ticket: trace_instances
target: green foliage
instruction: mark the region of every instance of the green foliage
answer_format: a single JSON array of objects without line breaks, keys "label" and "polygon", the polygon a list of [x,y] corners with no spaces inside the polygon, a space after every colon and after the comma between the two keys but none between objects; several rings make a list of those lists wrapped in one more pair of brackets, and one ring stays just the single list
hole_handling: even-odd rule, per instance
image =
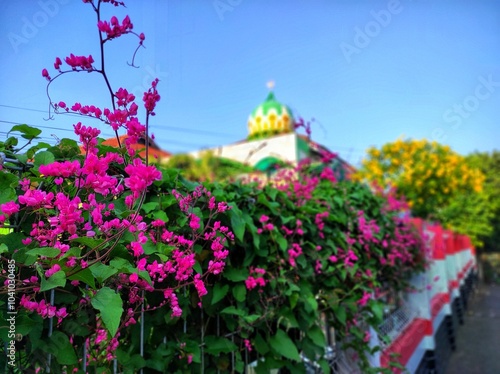
[{"label": "green foliage", "polygon": [[123,312],[123,303],[120,295],[108,287],[103,287],[92,297],[91,302],[95,309],[99,310],[104,324],[112,336],[114,336],[118,330]]},{"label": "green foliage", "polygon": [[[348,181],[336,184],[321,179],[310,198],[297,202],[288,189],[238,182],[205,184],[217,201],[229,201],[230,210],[217,219],[236,235],[223,275],[209,275],[205,281],[208,294],[200,300],[192,284],[177,294],[183,313],[181,318],[172,318],[168,306],[149,308],[145,314],[144,357],[139,354],[139,324],[124,326],[124,303],[129,293],[117,293],[114,288],[121,274],[138,273],[150,283],[148,272],[138,272],[132,259],[123,248],[127,235],[118,241],[106,262],[96,262],[67,276],[66,267],[47,278],[42,275],[40,295],[46,297],[51,290],[55,291],[56,306],[67,306],[71,313],[57,328],[57,342],[44,344],[49,321],[25,315],[17,325],[27,343],[26,360],[34,360],[40,352],[56,352],[54,344],[61,346],[52,365],[73,365],[75,356],[80,357],[83,339],[95,339],[93,325],[98,319],[111,337],[119,331],[118,365],[127,373],[143,368],[146,373],[200,371],[202,366],[228,371],[234,353],[236,372],[243,372],[245,359],[249,362],[257,360],[257,372],[280,368],[303,370],[302,355],[327,367],[324,355],[326,344],[324,322],[333,328],[340,342],[349,337],[349,346],[355,349],[363,360],[368,349],[361,330],[352,328],[353,320],[378,328],[383,307],[380,301],[370,300],[365,306],[358,303],[365,293],[384,288],[405,289],[412,274],[423,269],[423,259],[418,247],[412,248],[413,264],[380,265],[380,258],[387,259],[388,252],[383,246],[372,243],[365,249],[359,240],[351,247],[346,238],[361,238],[364,234],[359,219],[361,211],[367,222],[375,222],[380,231],[373,233],[379,241],[396,239],[396,212],[386,211],[386,201],[361,184]],[[186,217],[169,191],[173,189],[191,192],[198,186],[179,177],[177,171],[165,167],[162,171],[164,179],[153,184],[141,208],[146,223],[160,217],[168,223],[168,229],[178,233],[186,230]],[[17,263],[54,262],[61,253],[58,248],[28,246],[15,254]],[[79,237],[71,241],[71,248],[59,262],[62,266],[67,258],[98,247],[101,252],[110,248],[110,243],[97,238]],[[0,245],[11,254],[21,243],[30,227],[29,220],[14,233],[0,236]],[[64,156],[50,148],[35,154],[35,167],[26,170],[36,182],[38,165]],[[145,245],[146,255],[165,263],[172,249],[162,243]],[[214,225],[206,198],[200,198],[194,211],[205,225]],[[200,273],[207,265],[209,248],[201,241],[197,246],[196,268]],[[359,256],[353,267],[346,266],[339,253],[350,248]],[[2,172],[3,189],[14,189],[18,179],[17,175]],[[262,269],[265,284],[250,289],[246,281],[256,276],[255,269]],[[290,260],[290,250],[297,244],[303,249],[294,266]],[[115,200],[115,215],[127,215],[121,196]],[[163,300],[162,292],[148,296],[147,305],[159,305]],[[316,216],[326,212],[324,227],[320,228]],[[77,301],[82,297],[90,299],[88,306],[78,306]],[[72,144],[63,140],[55,149],[65,149],[71,154],[73,147],[65,148],[60,144]],[[263,215],[273,225],[272,229],[264,229]],[[28,275],[28,268],[22,268],[20,275],[24,280]],[[81,287],[73,287],[69,281],[81,280]],[[71,335],[74,341],[71,347],[65,342]],[[330,256],[339,256],[339,261],[332,261]],[[140,319],[136,309],[135,318]]]},{"label": "green foliage", "polygon": [[500,151],[494,151],[490,153],[475,153],[467,156],[468,162],[475,167],[480,169],[485,176],[484,187],[481,199],[478,203],[473,201],[468,201],[468,205],[477,205],[474,207],[470,207],[469,210],[473,210],[475,214],[471,216],[466,213],[461,217],[463,225],[467,224],[471,227],[475,228],[475,236],[476,242],[481,242],[485,252],[500,252]]},{"label": "green foliage", "polygon": [[179,169],[184,177],[190,180],[206,182],[211,181],[216,181],[233,180],[242,175],[255,172],[254,168],[236,161],[221,157],[217,157],[211,151],[204,151],[199,158],[195,158],[187,154],[178,154],[170,157],[166,165],[167,167]]}]

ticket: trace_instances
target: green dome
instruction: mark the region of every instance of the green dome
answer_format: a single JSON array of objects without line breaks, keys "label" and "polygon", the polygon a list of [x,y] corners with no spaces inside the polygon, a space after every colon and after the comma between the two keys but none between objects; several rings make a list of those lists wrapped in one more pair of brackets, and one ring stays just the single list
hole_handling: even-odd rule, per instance
[{"label": "green dome", "polygon": [[248,122],[248,128],[249,134],[248,139],[256,139],[263,138],[280,134],[290,133],[294,131],[294,123],[292,113],[290,109],[276,100],[273,92],[270,92],[264,103],[263,103],[256,108],[249,117]]}]

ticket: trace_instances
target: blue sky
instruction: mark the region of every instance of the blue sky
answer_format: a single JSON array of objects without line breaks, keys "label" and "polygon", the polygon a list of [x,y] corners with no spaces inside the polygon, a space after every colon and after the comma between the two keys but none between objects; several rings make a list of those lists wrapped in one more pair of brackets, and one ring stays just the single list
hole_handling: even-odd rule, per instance
[{"label": "blue sky", "polygon": [[[145,49],[139,50],[136,69],[127,66],[137,41],[130,35],[107,44],[107,67],[113,88],[125,87],[139,96],[155,76],[159,76],[161,100],[150,126],[160,146],[173,153],[232,143],[245,138],[248,114],[267,97],[266,82],[273,79],[277,98],[306,120],[315,119],[312,137],[356,165],[368,146],[379,146],[398,137],[436,140],[449,145],[460,154],[499,149],[500,87],[500,3],[493,1],[399,0],[383,1],[311,0],[227,0],[127,1],[127,9],[105,6],[103,18],[131,16],[135,31],[146,33]],[[13,121],[42,127],[44,140],[55,143],[55,138],[71,137],[72,124],[82,119],[58,115],[55,120],[45,121],[48,103],[41,71],[45,67],[51,71],[56,56],[63,58],[71,53],[98,56],[96,20],[93,11],[79,0],[4,1],[0,6],[0,82],[0,137],[4,138]],[[52,87],[53,99],[109,107],[109,99],[100,76],[81,73],[62,77]],[[105,137],[112,132],[97,121],[82,120],[101,129]]]}]

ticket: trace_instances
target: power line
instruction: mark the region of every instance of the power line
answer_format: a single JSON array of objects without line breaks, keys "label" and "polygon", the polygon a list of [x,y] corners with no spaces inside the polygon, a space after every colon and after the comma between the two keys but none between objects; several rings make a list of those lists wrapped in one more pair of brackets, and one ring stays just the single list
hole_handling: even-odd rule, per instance
[{"label": "power line", "polygon": [[21,125],[25,124],[32,127],[39,128],[50,129],[62,131],[73,132],[73,130],[60,128],[54,127],[44,126],[36,125],[32,125],[24,123],[14,122],[10,121],[0,120],[1,123],[3,123],[15,125]]},{"label": "power line", "polygon": [[[167,126],[155,125],[150,128],[150,131],[154,133],[156,128],[157,131],[163,130],[167,130],[184,133],[220,137],[236,137],[239,135],[228,133],[184,128],[175,126]],[[331,148],[340,151],[363,154],[367,151],[354,148],[342,146],[331,146]],[[47,110],[43,110],[9,105],[0,104],[0,107],[43,113],[47,113]],[[73,132],[73,129],[65,129],[54,127],[34,125],[29,125],[31,126],[40,128],[51,129],[62,131]],[[176,144],[182,146],[193,146],[200,147],[200,144],[177,142],[173,142],[169,141],[170,145]],[[83,116],[73,113],[67,113],[63,112],[58,114],[68,115],[81,118]],[[0,120],[0,122],[19,125],[22,124],[13,122]],[[83,117],[95,119],[95,117],[87,116]],[[112,134],[104,134],[103,135],[112,137]],[[159,140],[161,139],[158,135]]]},{"label": "power line", "polygon": [[[154,131],[155,127],[162,130],[168,130],[193,134],[212,136],[223,137],[235,137],[238,135],[228,133],[209,131],[203,130],[189,129],[173,126],[163,126],[157,125],[159,126],[154,126],[150,129]],[[44,113],[48,113],[46,110],[42,110],[15,106],[0,104],[0,107],[29,111]],[[77,117],[81,117],[83,116],[73,113],[60,112],[56,114],[68,115]],[[85,116],[86,117],[96,119],[95,117]]]}]

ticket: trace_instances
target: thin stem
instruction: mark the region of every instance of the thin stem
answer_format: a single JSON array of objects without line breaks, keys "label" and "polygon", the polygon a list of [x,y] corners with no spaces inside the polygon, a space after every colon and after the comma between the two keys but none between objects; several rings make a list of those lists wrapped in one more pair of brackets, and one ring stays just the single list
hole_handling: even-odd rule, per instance
[{"label": "thin stem", "polygon": [[146,166],[148,166],[149,152],[149,111],[146,116],[146,131],[145,129],[146,137],[145,141],[146,151],[145,160]]},{"label": "thin stem", "polygon": [[[101,73],[104,79],[111,97],[111,102],[114,112],[116,109],[115,100],[115,96],[105,70],[105,59],[104,46],[104,42],[102,34],[100,30],[98,30],[99,37],[100,43],[101,67]],[[101,0],[99,0],[96,11],[98,24],[101,20],[100,11]],[[122,147],[119,136],[117,130],[114,130],[118,145],[119,149]]]}]

